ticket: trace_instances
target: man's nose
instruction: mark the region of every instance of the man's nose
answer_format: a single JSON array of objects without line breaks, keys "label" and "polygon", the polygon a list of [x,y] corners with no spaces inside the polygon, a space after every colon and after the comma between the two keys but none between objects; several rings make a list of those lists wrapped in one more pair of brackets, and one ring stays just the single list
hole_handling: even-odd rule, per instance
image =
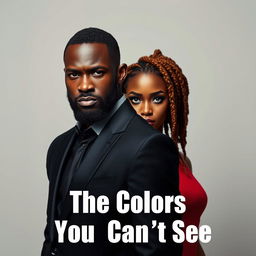
[{"label": "man's nose", "polygon": [[79,84],[78,85],[78,90],[82,92],[94,89],[94,86],[90,78],[88,77],[90,76],[84,75],[83,75],[81,80]]},{"label": "man's nose", "polygon": [[141,114],[141,115],[145,116],[149,116],[153,114],[153,112],[151,104],[149,102],[145,102],[142,107]]}]

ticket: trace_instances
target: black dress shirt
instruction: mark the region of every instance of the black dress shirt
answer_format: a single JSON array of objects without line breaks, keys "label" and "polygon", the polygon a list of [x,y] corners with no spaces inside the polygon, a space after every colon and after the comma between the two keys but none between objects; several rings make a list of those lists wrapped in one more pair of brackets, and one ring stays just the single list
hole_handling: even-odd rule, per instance
[{"label": "black dress shirt", "polygon": [[77,129],[77,135],[71,147],[66,159],[66,163],[61,176],[58,194],[58,197],[57,210],[59,216],[61,212],[62,203],[67,195],[70,183],[71,183],[72,179],[73,176],[78,168],[79,168],[81,161],[85,155],[89,148],[97,137],[97,135],[92,128],[87,128],[89,129],[83,130]]}]

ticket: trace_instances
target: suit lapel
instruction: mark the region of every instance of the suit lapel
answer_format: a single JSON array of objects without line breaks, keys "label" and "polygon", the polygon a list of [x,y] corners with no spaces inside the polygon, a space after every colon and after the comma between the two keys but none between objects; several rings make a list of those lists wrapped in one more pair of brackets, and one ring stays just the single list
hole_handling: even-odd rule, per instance
[{"label": "suit lapel", "polygon": [[[126,129],[133,116],[137,115],[132,111],[129,103],[126,100],[106,125],[100,134],[89,149],[84,158],[79,168],[74,175],[70,185],[69,191],[72,190],[85,190],[90,181],[91,181],[98,170],[100,165],[102,164],[106,156],[110,153],[112,148]],[[68,215],[72,210],[72,199],[68,193],[65,200],[63,201],[62,208],[61,218],[66,219]]]},{"label": "suit lapel", "polygon": [[95,174],[105,157],[109,152],[114,144],[118,139],[121,135],[121,133],[117,134],[112,134],[109,136],[107,132],[102,132],[99,136],[88,151],[83,160],[79,168],[74,176],[70,189],[72,190],[76,190],[80,188],[85,188]]},{"label": "suit lapel", "polygon": [[103,161],[106,156],[120,136],[122,134],[115,134],[108,138],[101,136],[99,136],[91,147],[86,154],[79,168],[74,175],[69,188],[67,195],[62,204],[61,209],[61,219],[67,219],[68,214],[72,211],[73,204],[72,199],[69,195],[69,191],[74,190],[86,190],[86,187],[90,181],[96,173],[100,165]]}]

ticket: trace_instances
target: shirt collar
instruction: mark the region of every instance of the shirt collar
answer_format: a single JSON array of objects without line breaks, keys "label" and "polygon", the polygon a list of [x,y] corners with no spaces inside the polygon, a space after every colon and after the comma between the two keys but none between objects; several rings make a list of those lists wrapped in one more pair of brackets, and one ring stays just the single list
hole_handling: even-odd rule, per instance
[{"label": "shirt collar", "polygon": [[[119,108],[122,105],[126,98],[124,97],[126,96],[122,96],[115,104],[114,106],[104,119],[100,120],[96,122],[92,125],[89,127],[92,128],[97,135],[99,135],[109,120],[113,115]],[[81,125],[78,121],[76,125],[76,130],[80,133]]]}]

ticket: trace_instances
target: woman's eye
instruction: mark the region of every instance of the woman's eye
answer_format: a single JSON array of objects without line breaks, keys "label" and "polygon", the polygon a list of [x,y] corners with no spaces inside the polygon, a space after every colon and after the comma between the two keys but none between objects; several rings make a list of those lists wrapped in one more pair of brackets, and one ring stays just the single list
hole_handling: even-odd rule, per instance
[{"label": "woman's eye", "polygon": [[133,104],[138,104],[142,101],[137,97],[129,97],[130,102]]},{"label": "woman's eye", "polygon": [[159,104],[163,102],[164,98],[164,97],[157,96],[159,97],[155,97],[153,100],[154,103]]}]

